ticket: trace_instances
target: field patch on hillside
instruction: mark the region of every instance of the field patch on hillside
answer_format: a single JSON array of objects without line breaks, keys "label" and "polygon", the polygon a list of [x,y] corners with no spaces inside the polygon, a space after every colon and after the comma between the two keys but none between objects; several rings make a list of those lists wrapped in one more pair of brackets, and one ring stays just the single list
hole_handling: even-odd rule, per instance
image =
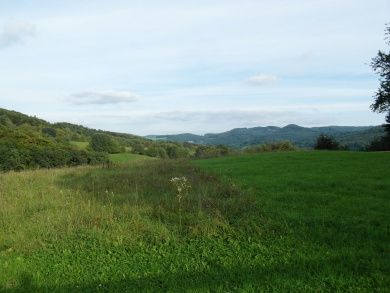
[{"label": "field patch on hillside", "polygon": [[89,145],[89,142],[79,141],[70,141],[70,144],[80,150],[86,150]]},{"label": "field patch on hillside", "polygon": [[109,157],[110,161],[111,161],[114,163],[122,163],[136,162],[146,160],[150,160],[154,158],[148,156],[135,154],[129,153],[119,153],[117,154],[110,154]]}]

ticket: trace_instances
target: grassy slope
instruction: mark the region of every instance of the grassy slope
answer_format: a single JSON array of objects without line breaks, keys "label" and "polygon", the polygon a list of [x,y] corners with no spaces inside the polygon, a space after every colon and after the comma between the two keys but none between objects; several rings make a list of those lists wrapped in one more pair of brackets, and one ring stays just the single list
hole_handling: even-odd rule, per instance
[{"label": "grassy slope", "polygon": [[70,141],[70,144],[78,149],[82,150],[86,150],[89,144],[88,142],[74,141]]},{"label": "grassy slope", "polygon": [[[345,153],[309,152],[305,153],[274,153],[196,161],[195,164],[219,175],[223,180],[193,168],[188,163],[156,160],[140,161],[110,169],[101,169],[89,167],[4,174],[0,176],[0,290],[9,291],[21,290],[93,291],[100,289],[115,291],[159,290],[212,289],[221,291],[241,289],[249,291],[269,290],[318,291],[385,291],[389,284],[388,274],[389,212],[388,196],[390,187],[386,172],[390,166],[389,153]],[[180,204],[169,181],[172,177],[185,175],[193,187]]]},{"label": "grassy slope", "polygon": [[109,159],[114,163],[125,163],[136,162],[145,160],[149,160],[154,159],[154,158],[142,155],[127,153],[119,153],[117,154],[111,154],[109,155]]}]

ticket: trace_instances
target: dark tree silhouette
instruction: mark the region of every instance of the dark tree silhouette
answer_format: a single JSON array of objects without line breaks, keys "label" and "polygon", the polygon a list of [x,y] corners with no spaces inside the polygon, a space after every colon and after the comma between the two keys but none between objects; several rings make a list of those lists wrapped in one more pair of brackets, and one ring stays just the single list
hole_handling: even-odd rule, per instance
[{"label": "dark tree silhouette", "polygon": [[320,134],[318,137],[314,147],[317,150],[338,150],[340,149],[340,145],[339,144],[333,137],[325,135],[326,134]]},{"label": "dark tree silhouette", "polygon": [[[380,84],[378,89],[374,96],[375,99],[373,104],[371,105],[371,109],[375,112],[382,113],[386,113],[386,124],[382,125],[385,127],[386,135],[379,141],[375,142],[376,146],[381,145],[380,148],[388,150],[390,149],[390,51],[386,52],[379,50],[376,57],[372,58],[371,66],[375,73],[379,74],[379,80]],[[385,38],[386,42],[390,47],[390,23],[386,25],[385,34]]]}]

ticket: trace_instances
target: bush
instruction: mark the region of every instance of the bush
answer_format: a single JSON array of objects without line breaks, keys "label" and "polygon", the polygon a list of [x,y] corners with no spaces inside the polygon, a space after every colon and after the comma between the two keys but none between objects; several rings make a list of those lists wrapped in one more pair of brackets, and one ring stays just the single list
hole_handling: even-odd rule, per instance
[{"label": "bush", "polygon": [[390,140],[387,134],[385,136],[371,142],[366,148],[367,151],[386,151],[390,150]]},{"label": "bush", "polygon": [[269,143],[258,145],[260,146],[255,146],[249,147],[245,149],[245,152],[249,153],[266,152],[285,151],[293,151],[297,150],[297,147],[293,145],[290,141],[281,141],[279,142]]},{"label": "bush", "polygon": [[0,159],[1,157],[0,164],[0,169],[4,171],[16,170],[20,170],[24,169],[24,166],[21,159],[19,151],[16,149],[10,149],[5,146],[0,146]]},{"label": "bush", "polygon": [[198,146],[195,152],[195,157],[198,158],[207,158],[218,157],[228,155],[231,151],[230,149],[225,146],[220,145],[216,147],[212,146],[208,146],[200,145],[202,146]]},{"label": "bush", "polygon": [[325,135],[326,134],[320,134],[317,139],[315,144],[314,149],[319,150],[346,150],[347,148],[348,147],[339,144],[333,137]]},{"label": "bush", "polygon": [[48,136],[56,138],[55,137],[57,136],[57,132],[56,129],[48,127],[46,127],[42,129],[42,133]]},{"label": "bush", "polygon": [[167,153],[163,147],[155,146],[150,146],[145,152],[146,155],[151,157],[168,158],[168,157]]},{"label": "bush", "polygon": [[120,149],[116,142],[114,142],[110,136],[105,134],[96,134],[92,136],[90,144],[91,148],[95,151],[100,152],[106,152],[111,154],[120,152]]},{"label": "bush", "polygon": [[50,168],[66,166],[73,166],[87,164],[95,164],[107,162],[107,155],[103,153],[94,152],[82,150],[75,150],[65,146],[59,145],[53,146],[31,145],[20,145],[9,142],[0,142],[0,170],[3,171],[30,169],[39,168]]}]

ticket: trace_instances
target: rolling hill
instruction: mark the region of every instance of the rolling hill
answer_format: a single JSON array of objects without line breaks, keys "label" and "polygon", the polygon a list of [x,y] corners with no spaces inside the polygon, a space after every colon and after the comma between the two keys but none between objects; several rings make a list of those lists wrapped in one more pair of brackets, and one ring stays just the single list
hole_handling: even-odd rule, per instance
[{"label": "rolling hill", "polygon": [[[32,117],[18,112],[0,108],[0,171],[19,170],[41,168],[47,168],[102,163],[108,160],[107,153],[129,153],[145,155],[152,157],[173,158],[188,157],[195,153],[198,146],[186,143],[172,142],[157,142],[135,135],[93,129],[82,126],[64,122],[58,123],[51,123],[36,117]],[[91,145],[92,138],[98,136],[103,136],[113,144],[112,151],[93,148]]]},{"label": "rolling hill", "polygon": [[308,148],[312,148],[318,135],[323,134],[331,135],[341,143],[354,150],[362,149],[372,141],[385,133],[381,126],[332,126],[307,128],[292,124],[283,127],[269,126],[265,127],[243,128],[238,128],[222,133],[210,133],[203,135],[198,135],[187,133],[172,135],[150,135],[145,137],[156,140],[163,140],[183,142],[190,142],[198,144],[219,145],[223,145],[240,148],[248,146],[287,140],[300,147]]}]

